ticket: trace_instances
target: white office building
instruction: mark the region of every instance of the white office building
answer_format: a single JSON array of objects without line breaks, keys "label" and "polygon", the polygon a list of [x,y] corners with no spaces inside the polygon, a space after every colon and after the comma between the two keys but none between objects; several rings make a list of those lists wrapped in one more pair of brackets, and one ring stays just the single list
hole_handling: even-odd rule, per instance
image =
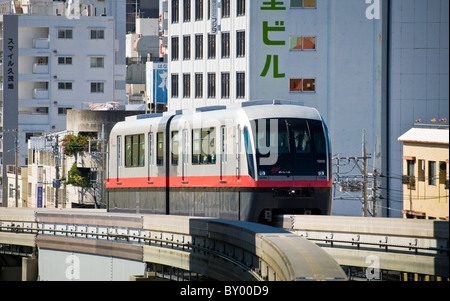
[{"label": "white office building", "polygon": [[125,1],[84,0],[78,1],[23,0],[0,2],[0,62],[1,78],[0,82],[1,124],[3,131],[3,172],[7,165],[15,165],[15,150],[18,149],[18,166],[27,165],[27,142],[30,137],[66,129],[66,111],[72,109],[86,109],[91,104],[114,102],[125,105],[126,95],[125,78],[126,74],[125,53]]},{"label": "white office building", "polygon": [[[168,0],[168,64],[169,110],[190,109],[198,107],[264,99],[280,99],[293,101],[317,108],[329,126],[334,156],[362,157],[362,138],[364,130],[371,174],[374,169],[384,176],[377,179],[376,204],[378,216],[401,216],[401,185],[400,179],[402,171],[401,146],[397,140],[399,134],[412,126],[416,119],[448,118],[448,0],[372,0],[265,0]],[[346,195],[336,196],[333,213],[347,215],[360,215],[362,207],[360,195]],[[341,172],[360,177],[355,180],[361,182],[361,172],[350,162],[348,172],[341,166]]]}]

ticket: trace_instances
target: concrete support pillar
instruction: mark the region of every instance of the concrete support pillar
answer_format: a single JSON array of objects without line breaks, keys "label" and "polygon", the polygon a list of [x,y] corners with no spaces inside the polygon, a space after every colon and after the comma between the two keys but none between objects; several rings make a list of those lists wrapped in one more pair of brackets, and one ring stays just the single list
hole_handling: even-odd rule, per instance
[{"label": "concrete support pillar", "polygon": [[33,257],[32,258],[28,257],[23,257],[22,260],[22,281],[37,281],[38,275],[38,259]]}]

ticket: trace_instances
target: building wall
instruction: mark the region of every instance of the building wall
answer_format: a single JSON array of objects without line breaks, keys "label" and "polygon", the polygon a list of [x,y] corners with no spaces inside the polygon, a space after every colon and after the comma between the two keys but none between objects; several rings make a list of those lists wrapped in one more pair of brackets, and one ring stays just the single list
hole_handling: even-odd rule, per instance
[{"label": "building wall", "polygon": [[[27,151],[26,141],[29,136],[58,131],[65,129],[66,109],[81,109],[84,103],[103,103],[113,101],[125,104],[126,96],[125,78],[126,74],[125,57],[125,3],[121,1],[88,1],[83,3],[92,6],[90,10],[77,10],[72,14],[63,8],[65,3],[48,1],[53,9],[40,14],[31,9],[32,13],[0,16],[1,29],[7,29],[9,33],[3,32],[1,36],[2,42],[16,31],[17,44],[15,48],[14,67],[19,69],[15,72],[16,90],[17,95],[12,98],[8,95],[11,104],[5,104],[4,109],[8,114],[3,114],[10,125],[5,126],[5,131],[19,127],[18,137],[20,153],[19,157],[20,165],[26,165]],[[58,39],[58,32],[63,29],[72,30],[72,37],[68,39]],[[103,84],[103,93],[91,93],[91,82]],[[91,39],[91,30],[104,31],[104,36],[99,39]],[[91,58],[98,58],[104,62],[97,68],[91,68]],[[9,150],[14,148],[12,139],[5,139],[4,148]],[[70,85],[70,89],[61,89],[60,84]],[[61,60],[71,59],[71,63],[61,63]],[[8,91],[2,90],[2,101]],[[19,106],[18,112],[13,108],[14,104]],[[13,161],[6,156],[4,162]],[[15,122],[10,118],[19,118]],[[41,3],[35,3],[31,8]],[[2,68],[4,72],[9,70]]]},{"label": "building wall", "polygon": [[[189,22],[184,22],[183,19],[184,12],[183,1],[179,1],[179,21],[174,23],[172,17],[172,1],[168,1],[169,21],[169,30],[168,45],[169,53],[168,58],[170,63],[168,81],[169,90],[172,83],[172,75],[178,75],[179,81],[178,97],[171,97],[169,104],[169,109],[174,110],[186,108],[192,108],[236,102],[235,89],[235,75],[237,71],[248,72],[248,57],[250,49],[248,43],[246,43],[246,57],[242,58],[236,58],[236,48],[235,43],[237,31],[243,31],[249,28],[249,15],[248,8],[245,16],[236,16],[236,1],[231,1],[231,13],[229,18],[220,18],[220,9],[217,10],[219,15],[221,30],[216,33],[215,55],[214,59],[208,59],[208,35],[211,31],[211,19],[208,20],[208,6],[207,1],[204,1],[203,8],[203,20],[196,20],[195,9],[195,1],[191,1],[191,13]],[[220,80],[222,72],[229,72],[231,85],[229,98],[221,99]],[[222,58],[221,36],[221,32],[225,32],[230,33],[230,53],[229,58]],[[203,57],[200,59],[196,59],[195,48],[195,39],[196,35],[203,35]],[[203,74],[202,97],[195,97],[195,74]],[[208,73],[215,73],[215,97],[208,97]],[[179,45],[178,60],[171,60],[172,37],[178,37]],[[183,97],[183,74],[189,74],[191,80],[189,97]],[[190,38],[190,59],[183,59],[183,38],[189,36]],[[247,96],[249,87],[247,76],[246,82]],[[251,1],[246,0],[247,6],[251,5]],[[246,32],[247,39],[250,33]]]},{"label": "building wall", "polygon": [[[415,185],[411,185],[403,184],[403,209],[409,212],[404,212],[405,217],[412,211],[416,213],[423,213],[425,218],[449,219],[449,190],[445,188],[445,179],[449,179],[449,149],[448,145],[427,144],[419,143],[404,143],[403,148],[403,175],[407,175],[408,159],[414,159],[414,169]],[[429,162],[435,162],[436,169],[434,174],[430,172]],[[435,176],[435,182],[430,185],[430,175]],[[442,170],[440,173],[440,165],[443,164]],[[419,170],[423,170],[422,174]]]},{"label": "building wall", "polygon": [[[384,86],[382,74],[387,70],[381,57],[386,46],[383,35],[383,23],[381,19],[368,19],[366,12],[369,6],[365,1],[356,0],[336,1],[317,0],[314,8],[292,8],[289,1],[278,1],[280,10],[265,9],[270,7],[269,2],[247,0],[245,16],[237,16],[237,1],[231,1],[230,17],[221,18],[221,9],[218,10],[220,28],[216,36],[216,59],[208,59],[207,55],[208,47],[207,36],[211,31],[211,21],[207,19],[208,13],[206,0],[204,6],[204,20],[195,22],[195,1],[191,1],[191,22],[183,22],[183,1],[180,2],[178,23],[172,23],[172,1],[168,2],[169,22],[168,54],[169,66],[169,110],[192,108],[211,105],[221,105],[243,101],[267,99],[279,99],[295,101],[318,109],[329,127],[334,155],[339,154],[346,156],[361,156],[361,139],[364,128],[366,130],[367,148],[373,155],[376,167],[381,170],[382,158],[387,156],[385,146],[382,142],[386,136],[384,107],[387,101],[383,93]],[[332,211],[336,214],[361,215],[361,206],[354,200],[340,200]],[[315,39],[315,49],[290,49],[290,41],[293,36],[304,37],[311,37]],[[309,79],[316,83],[313,91],[291,91],[291,80]],[[230,94],[228,98],[221,98],[221,72],[230,72]],[[221,34],[230,32],[230,58],[221,58]],[[245,74],[245,96],[241,98],[236,97],[236,79],[238,71]],[[207,97],[208,73],[216,73],[216,96],[212,98]],[[203,59],[195,60],[195,34],[203,34]],[[237,33],[241,31],[245,31],[245,55],[237,58]],[[183,61],[183,36],[191,36],[191,59]],[[195,98],[195,74],[203,74],[203,97]],[[190,97],[183,97],[183,74],[191,74],[191,86]],[[172,37],[179,37],[178,60],[171,60]],[[178,74],[178,97],[172,97],[172,76]],[[274,70],[276,58],[278,61],[278,70]],[[379,10],[386,9],[380,5]],[[267,73],[263,72],[267,66]]]},{"label": "building wall", "polygon": [[396,139],[411,128],[419,118],[425,123],[429,123],[433,119],[449,118],[449,0],[391,0],[390,31],[390,44],[389,55],[390,59],[389,72],[389,115],[388,119],[389,127],[389,168],[390,206],[396,209],[392,213],[398,216],[402,193],[397,191],[401,185],[400,176],[402,172],[402,144]]}]

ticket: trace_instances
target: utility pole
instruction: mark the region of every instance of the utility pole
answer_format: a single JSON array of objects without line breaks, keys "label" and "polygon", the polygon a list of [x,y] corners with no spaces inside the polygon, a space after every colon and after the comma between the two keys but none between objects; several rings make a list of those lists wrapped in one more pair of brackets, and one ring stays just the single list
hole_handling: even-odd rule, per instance
[{"label": "utility pole", "polygon": [[376,208],[377,190],[377,179],[378,173],[377,169],[374,169],[373,174],[372,192],[372,217],[376,217]]},{"label": "utility pole", "polygon": [[[349,190],[351,192],[362,191],[362,197],[361,195],[363,206],[363,216],[366,217],[368,216],[368,185],[369,174],[368,173],[368,160],[371,158],[367,152],[366,144],[366,131],[367,130],[363,129],[362,144],[362,157],[342,157],[340,154],[336,157],[337,161],[336,165],[337,175],[337,182],[341,187],[341,191],[345,191]],[[340,172],[340,162],[343,158],[349,162],[352,160],[360,172],[362,176],[362,183],[359,181],[350,182],[347,177],[347,181],[345,182],[341,179]],[[373,200],[375,201],[376,191],[375,189],[373,196]],[[362,166],[360,166],[360,162],[362,162]],[[373,182],[376,183],[376,178]]]},{"label": "utility pole", "polygon": [[363,217],[367,217],[368,202],[367,201],[367,194],[368,174],[368,167],[367,169],[368,163],[366,151],[366,133],[364,128],[363,130],[362,153],[363,161],[363,212]]},{"label": "utility pole", "polygon": [[55,181],[53,184],[53,185],[55,189],[55,208],[58,208],[58,200],[59,198],[58,191],[60,187],[59,170],[59,161],[60,157],[59,150],[59,144],[58,135],[56,135],[55,138],[54,152],[55,156],[55,168],[56,174]]},{"label": "utility pole", "polygon": [[18,184],[18,163],[19,147],[18,134],[18,130],[15,130],[15,207],[18,207],[18,191],[19,193]]}]

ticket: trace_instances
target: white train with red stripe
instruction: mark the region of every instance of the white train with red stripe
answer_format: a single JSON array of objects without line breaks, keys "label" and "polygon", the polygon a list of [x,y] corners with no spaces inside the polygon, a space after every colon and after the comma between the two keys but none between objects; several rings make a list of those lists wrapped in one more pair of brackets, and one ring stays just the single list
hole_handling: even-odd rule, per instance
[{"label": "white train with red stripe", "polygon": [[327,129],[322,117],[316,109],[281,101],[258,101],[220,107],[209,107],[172,113],[133,116],[117,124],[110,133],[108,174],[106,185],[108,193],[108,210],[115,211],[212,217],[257,222],[270,221],[273,214],[305,214],[328,215],[331,210],[332,180],[330,146]]}]

